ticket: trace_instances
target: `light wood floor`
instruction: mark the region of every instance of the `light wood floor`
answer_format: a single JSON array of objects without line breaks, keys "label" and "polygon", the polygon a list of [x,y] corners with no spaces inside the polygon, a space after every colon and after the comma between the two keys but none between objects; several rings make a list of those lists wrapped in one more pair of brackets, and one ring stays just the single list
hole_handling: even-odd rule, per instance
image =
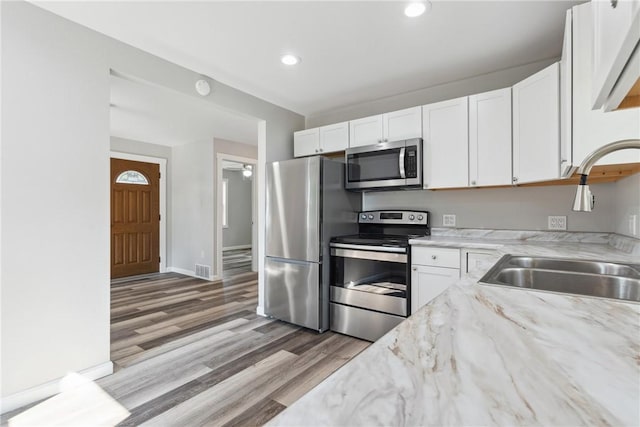
[{"label": "light wood floor", "polygon": [[[261,425],[284,409],[368,346],[368,342],[329,332],[321,334],[282,322],[257,316],[257,275],[253,273],[243,274],[221,282],[210,282],[170,273],[128,281],[120,281],[112,286],[111,356],[117,367],[114,374],[99,380],[95,383],[131,414],[118,425],[130,426],[143,424],[165,426],[234,425]],[[67,423],[95,421],[98,411],[85,411],[84,419],[72,420]],[[45,425],[55,419],[52,413],[40,416]],[[69,420],[68,409],[64,420]]]}]

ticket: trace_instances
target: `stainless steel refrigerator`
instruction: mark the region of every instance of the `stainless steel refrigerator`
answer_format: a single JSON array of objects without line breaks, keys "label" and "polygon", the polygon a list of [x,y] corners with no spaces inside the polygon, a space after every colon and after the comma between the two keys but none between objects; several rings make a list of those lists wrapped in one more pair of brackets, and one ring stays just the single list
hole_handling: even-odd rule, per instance
[{"label": "stainless steel refrigerator", "polygon": [[329,297],[330,263],[329,240],[333,236],[357,233],[357,215],[361,206],[361,194],[348,192],[344,188],[344,163],[316,156],[269,163],[266,169],[266,216],[265,313],[275,318],[322,332],[329,328]]}]

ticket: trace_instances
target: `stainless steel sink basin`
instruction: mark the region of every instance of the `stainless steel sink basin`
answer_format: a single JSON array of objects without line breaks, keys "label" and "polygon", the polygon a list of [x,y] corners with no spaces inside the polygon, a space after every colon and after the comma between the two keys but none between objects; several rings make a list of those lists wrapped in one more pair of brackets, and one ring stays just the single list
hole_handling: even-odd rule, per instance
[{"label": "stainless steel sink basin", "polygon": [[568,294],[573,294],[622,300],[640,302],[640,265],[569,259],[562,259],[505,255],[480,280],[481,284],[497,285]]}]

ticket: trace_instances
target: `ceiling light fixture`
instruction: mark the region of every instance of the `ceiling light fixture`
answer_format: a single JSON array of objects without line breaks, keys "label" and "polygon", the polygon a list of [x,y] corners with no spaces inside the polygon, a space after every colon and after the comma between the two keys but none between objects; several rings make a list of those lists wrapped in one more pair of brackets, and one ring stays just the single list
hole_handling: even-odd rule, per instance
[{"label": "ceiling light fixture", "polygon": [[248,178],[252,176],[252,165],[248,165],[244,164],[243,167],[242,173],[244,177]]},{"label": "ceiling light fixture", "polygon": [[300,58],[292,54],[286,54],[281,57],[281,62],[286,65],[292,66],[298,64],[301,60]]},{"label": "ceiling light fixture", "polygon": [[413,2],[407,5],[404,12],[407,17],[417,17],[423,14],[431,8],[431,4],[428,0],[427,2]]}]

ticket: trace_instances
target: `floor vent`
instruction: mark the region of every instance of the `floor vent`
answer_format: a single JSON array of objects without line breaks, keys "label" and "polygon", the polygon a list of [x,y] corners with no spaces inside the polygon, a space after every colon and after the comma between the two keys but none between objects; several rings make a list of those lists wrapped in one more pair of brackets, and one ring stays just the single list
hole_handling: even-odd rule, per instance
[{"label": "floor vent", "polygon": [[203,278],[208,280],[210,276],[210,266],[197,264],[195,266],[195,275],[198,277]]}]

